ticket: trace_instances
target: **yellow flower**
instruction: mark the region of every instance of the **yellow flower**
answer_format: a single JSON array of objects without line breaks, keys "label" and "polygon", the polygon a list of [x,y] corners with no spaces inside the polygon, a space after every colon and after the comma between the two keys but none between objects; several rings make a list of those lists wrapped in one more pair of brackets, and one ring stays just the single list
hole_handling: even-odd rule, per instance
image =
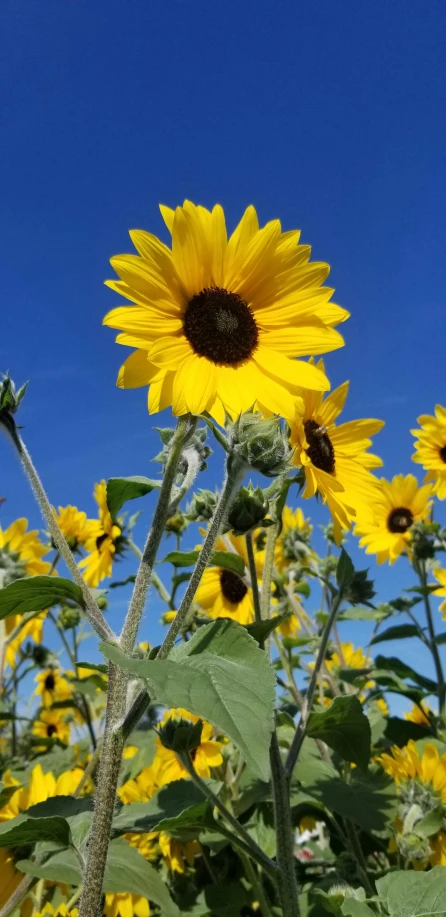
[{"label": "yellow flower", "polygon": [[430,726],[430,722],[428,714],[432,711],[429,704],[425,702],[420,702],[420,705],[414,704],[409,712],[405,712],[404,715],[405,719],[420,725]]},{"label": "yellow flower", "polygon": [[18,886],[23,878],[23,874],[16,870],[12,852],[3,846],[0,850],[0,873],[1,877],[0,892],[0,909],[4,906]]},{"label": "yellow flower", "polygon": [[365,547],[367,555],[375,552],[377,563],[381,564],[388,560],[391,565],[404,551],[410,551],[411,527],[415,522],[425,521],[429,518],[431,503],[431,485],[420,486],[413,475],[399,475],[394,477],[391,482],[381,478],[380,487],[375,497],[374,510],[374,521],[358,516],[354,534],[360,537],[360,546]]},{"label": "yellow flower", "polygon": [[[441,597],[446,596],[446,569],[438,567],[431,570],[435,578],[440,584],[440,588],[436,589],[433,594]],[[439,609],[442,614],[443,620],[446,620],[446,600],[440,604]]]},{"label": "yellow flower", "polygon": [[340,652],[336,651],[332,654],[331,658],[326,661],[326,667],[330,670],[341,668],[346,668],[363,669],[369,667],[371,663],[370,657],[366,657],[361,647],[355,648],[353,642],[340,642]]},{"label": "yellow flower", "polygon": [[111,576],[113,559],[117,548],[117,543],[121,536],[121,528],[113,521],[107,505],[106,494],[106,483],[103,479],[95,488],[94,495],[99,508],[99,519],[90,525],[90,532],[85,544],[88,555],[79,563],[79,567],[84,570],[84,577],[89,586],[97,587],[104,578]]},{"label": "yellow flower", "polygon": [[420,785],[427,785],[442,802],[446,804],[446,753],[441,756],[435,744],[429,743],[425,744],[421,755],[415,743],[411,739],[405,748],[392,747],[391,754],[384,754],[378,759],[384,769],[400,787],[411,780]]},{"label": "yellow flower", "polygon": [[[327,504],[333,519],[335,540],[339,545],[343,530],[349,529],[352,520],[360,511],[370,517],[378,486],[377,481],[369,471],[382,465],[382,460],[368,452],[371,442],[370,437],[382,428],[383,421],[372,419],[352,421],[337,426],[335,421],[342,412],[350,384],[346,382],[324,399],[320,392],[302,392],[304,407],[303,414],[298,403],[294,412],[288,419],[290,427],[290,442],[294,449],[294,464],[303,468],[305,476],[304,498],[308,499],[319,493]],[[324,366],[322,359],[317,365],[323,370]]]},{"label": "yellow flower", "polygon": [[[15,664],[16,656],[22,644],[29,640],[33,640],[36,644],[40,644],[42,640],[43,629],[43,625],[46,614],[46,610],[24,624],[17,635],[11,642],[7,644],[5,656],[6,664],[12,668]],[[5,637],[7,638],[20,623],[22,619],[22,615],[12,615],[4,619],[3,623],[5,628]]]},{"label": "yellow flower", "polygon": [[[60,710],[53,710],[45,709],[40,712],[39,719],[36,720],[33,727],[33,735],[45,738],[50,738],[57,739],[65,745],[69,744],[70,732],[70,727],[61,714]],[[45,750],[47,746],[44,743],[42,746],[38,745],[35,746],[36,750]]]},{"label": "yellow flower", "polygon": [[435,416],[427,415],[422,415],[417,419],[421,429],[417,429],[410,431],[417,439],[415,443],[415,452],[411,459],[415,462],[421,464],[427,472],[425,482],[431,482],[433,493],[437,495],[440,500],[446,499],[446,408],[436,404],[435,411]]},{"label": "yellow flower", "polygon": [[167,611],[163,613],[161,620],[163,624],[167,625],[171,624],[174,619],[176,615],[176,612],[172,610],[173,611]]},{"label": "yellow flower", "polygon": [[42,699],[42,705],[47,708],[51,707],[55,701],[62,701],[69,700],[73,694],[73,686],[64,678],[60,669],[51,668],[47,668],[38,673],[34,680],[38,683],[34,695],[40,695]]},{"label": "yellow flower", "polygon": [[296,614],[292,613],[278,628],[279,633],[284,637],[294,638],[301,629],[301,626],[298,618]]},{"label": "yellow flower", "polygon": [[74,506],[69,505],[65,507],[58,506],[58,513],[53,509],[54,515],[64,536],[73,551],[79,546],[83,545],[91,535],[92,526],[96,526],[96,520],[88,520],[85,512],[79,510]]},{"label": "yellow flower", "polygon": [[282,572],[295,560],[306,558],[310,552],[308,546],[309,540],[313,529],[309,519],[306,519],[300,507],[294,511],[289,507],[285,505],[282,516],[282,530],[276,541],[274,552],[274,563],[278,571]]},{"label": "yellow flower", "polygon": [[20,786],[19,781],[12,777],[9,771],[5,772],[3,779],[6,787],[17,785],[18,789],[9,799],[7,803],[0,810],[0,822],[14,818],[30,807],[55,795],[69,795],[73,794],[84,773],[81,768],[75,767],[71,770],[63,773],[56,779],[52,773],[44,773],[39,763],[33,769],[27,786]]},{"label": "yellow flower", "polygon": [[32,917],[78,917],[78,909],[75,908],[68,910],[65,902],[60,903],[56,908],[49,902],[47,902],[40,911],[33,911]]},{"label": "yellow flower", "polygon": [[193,866],[195,855],[200,852],[200,845],[197,840],[193,840],[183,843],[180,842],[164,832],[161,832],[159,836],[159,846],[168,869],[174,872],[181,873],[185,872],[186,862],[189,866]]},{"label": "yellow flower", "polygon": [[255,620],[252,590],[245,583],[237,573],[223,568],[211,567],[205,570],[195,596],[195,600],[201,609],[211,618],[230,618],[243,625],[250,624]]},{"label": "yellow flower", "polygon": [[24,517],[13,522],[5,531],[0,527],[0,553],[8,555],[24,568],[20,576],[46,574],[51,570],[51,563],[40,559],[51,549],[47,546],[43,545],[39,539],[37,530],[26,532],[28,521]]},{"label": "yellow flower", "polygon": [[148,404],[150,414],[172,405],[174,415],[207,411],[222,424],[225,410],[233,417],[257,403],[258,407],[287,416],[292,404],[292,392],[299,386],[325,391],[330,386],[324,374],[313,366],[292,358],[332,351],[343,345],[343,339],[332,327],[349,317],[346,311],[329,302],[333,290],[321,287],[329,273],[328,264],[309,264],[310,246],[298,245],[299,231],[281,232],[281,223],[275,219],[260,230],[255,207],[248,207],[233,235],[227,240],[224,212],[219,204],[211,211],[187,201],[175,210],[162,206],[160,211],[172,236],[172,250],[146,231],[129,232],[139,255],[120,255],[110,261],[120,280],[107,281],[107,285],[130,301],[132,305],[115,308],[103,319],[106,325],[121,330],[116,342],[137,348],[120,369],[117,385],[125,389],[150,385]]},{"label": "yellow flower", "polygon": [[[194,766],[199,776],[206,778],[211,777],[211,768],[217,767],[223,763],[220,743],[212,740],[213,726],[204,720],[200,744],[194,751],[192,755]],[[157,770],[157,778],[159,785],[166,784],[176,780],[188,778],[189,774],[181,763],[175,752],[161,745],[160,739],[156,739],[157,749],[154,761],[154,765]],[[192,714],[183,708],[173,708],[165,713],[160,725],[164,725],[168,720],[173,718],[187,720],[194,724],[199,721],[199,717]]]},{"label": "yellow flower", "polygon": [[150,913],[150,907],[149,902],[146,898],[128,893],[109,893],[105,895],[105,903],[103,909],[103,913],[104,917],[149,917]]}]

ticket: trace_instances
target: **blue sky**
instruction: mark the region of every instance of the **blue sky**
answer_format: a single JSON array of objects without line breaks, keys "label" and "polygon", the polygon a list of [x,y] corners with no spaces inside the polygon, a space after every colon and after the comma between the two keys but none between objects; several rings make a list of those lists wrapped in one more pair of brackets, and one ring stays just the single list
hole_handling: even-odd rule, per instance
[{"label": "blue sky", "polygon": [[[166,237],[157,208],[160,201],[174,206],[187,197],[207,205],[222,202],[232,227],[248,203],[256,204],[262,222],[279,216],[285,229],[302,228],[302,240],[313,245],[313,258],[330,262],[337,301],[352,312],[344,327],[346,347],[328,357],[327,366],[333,385],[352,380],[346,417],[379,416],[388,424],[375,443],[388,475],[412,471],[410,427],[444,397],[444,212],[445,8],[442,2],[321,0],[308,4],[275,0],[152,2],[148,0],[45,0],[37,5],[21,0],[3,0],[0,75],[3,97],[0,153],[2,285],[0,368],[31,384],[21,415],[27,441],[54,503],[74,502],[91,513],[93,481],[113,475],[154,474],[148,460],[157,447],[152,429],[160,421],[147,415],[145,391],[120,392],[115,387],[116,372],[125,354],[100,322],[118,298],[101,284],[111,274],[108,257],[131,249],[126,230],[141,227]],[[0,511],[3,526],[22,513],[38,524],[33,501],[9,448],[0,444],[0,493],[8,498]],[[405,576],[402,567],[379,572],[380,598],[395,596]],[[123,610],[117,606],[112,613],[115,627]]]}]

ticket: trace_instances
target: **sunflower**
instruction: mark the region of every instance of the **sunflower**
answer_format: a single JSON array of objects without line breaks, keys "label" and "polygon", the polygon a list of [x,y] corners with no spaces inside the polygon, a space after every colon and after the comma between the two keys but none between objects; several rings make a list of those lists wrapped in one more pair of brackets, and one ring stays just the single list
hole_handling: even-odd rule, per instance
[{"label": "sunflower", "polygon": [[[220,742],[212,740],[213,726],[206,721],[202,721],[202,731],[200,744],[194,751],[192,755],[194,766],[199,776],[206,778],[211,777],[211,768],[220,766],[223,762]],[[179,779],[187,779],[189,775],[174,751],[164,747],[159,739],[156,740],[157,748],[154,763],[156,778],[159,785],[163,785]],[[197,723],[200,718],[182,708],[174,708],[166,712],[159,726],[164,725],[169,719],[177,719],[186,720],[193,724]]]},{"label": "sunflower", "polygon": [[309,263],[311,247],[299,244],[299,231],[282,232],[279,220],[273,220],[260,230],[255,207],[249,206],[231,237],[227,240],[224,211],[219,204],[211,212],[186,200],[182,208],[159,208],[173,240],[171,249],[150,233],[132,230],[129,235],[139,255],[119,255],[110,261],[120,280],[107,281],[107,285],[133,304],[112,309],[104,318],[104,324],[121,331],[116,342],[136,348],[121,368],[117,383],[122,389],[149,385],[148,407],[150,414],[172,405],[174,414],[209,412],[220,424],[224,422],[226,410],[232,417],[256,404],[261,409],[287,416],[292,405],[292,394],[297,386],[326,391],[330,383],[320,369],[292,358],[328,352],[343,346],[343,339],[333,327],[348,318],[348,312],[328,301],[334,291],[322,286],[330,271],[326,263]]},{"label": "sunflower", "polygon": [[42,909],[38,911],[33,911],[33,917],[78,917],[78,909],[75,908],[68,910],[65,902],[60,903],[56,908],[50,902],[46,902]]},{"label": "sunflower", "polygon": [[27,575],[30,576],[49,573],[52,564],[41,559],[51,548],[47,545],[43,545],[39,538],[37,530],[27,531],[28,521],[25,517],[15,520],[5,531],[0,527],[0,573],[5,572],[2,578],[2,585],[6,585],[13,580]]},{"label": "sunflower", "polygon": [[432,711],[428,703],[420,702],[420,705],[414,704],[409,712],[404,712],[404,718],[408,721],[413,722],[419,725],[428,726],[428,728],[431,724],[429,717],[429,715]]},{"label": "sunflower", "polygon": [[[446,596],[446,569],[438,567],[431,570],[434,576],[438,583],[440,583],[440,588],[434,590],[433,594],[437,596],[442,597]],[[442,614],[443,620],[446,620],[446,599],[440,604],[439,609]]]},{"label": "sunflower", "polygon": [[195,855],[201,851],[199,842],[195,839],[185,842],[181,842],[162,831],[159,836],[159,846],[165,862],[170,871],[180,873],[185,873],[186,865],[193,866]]},{"label": "sunflower", "polygon": [[391,482],[381,478],[379,490],[375,496],[374,513],[374,521],[359,515],[354,533],[360,538],[360,546],[365,548],[367,554],[376,553],[377,564],[381,564],[388,560],[391,565],[404,551],[410,551],[411,528],[414,523],[426,521],[430,514],[432,489],[430,485],[419,486],[414,475],[400,475],[395,476]]},{"label": "sunflower", "polygon": [[360,669],[368,668],[371,664],[370,658],[365,655],[361,647],[355,648],[353,642],[341,642],[339,646],[339,650],[336,650],[326,662],[326,666],[330,671],[343,668]]},{"label": "sunflower", "polygon": [[38,683],[34,694],[42,697],[42,705],[49,709],[55,701],[62,701],[69,700],[73,694],[73,686],[64,678],[60,669],[50,667],[37,674],[34,680]]},{"label": "sunflower", "polygon": [[252,623],[255,617],[252,590],[236,572],[221,567],[209,567],[204,572],[195,596],[195,600],[199,607],[211,618],[230,618],[243,625]]},{"label": "sunflower", "polygon": [[[41,711],[33,726],[33,735],[47,739],[59,740],[63,744],[67,745],[70,737],[70,727],[59,710],[50,710],[46,709]],[[41,745],[37,744],[35,746],[36,750],[46,750],[46,744]]]},{"label": "sunflower", "polygon": [[77,787],[84,772],[81,768],[75,766],[72,770],[61,773],[56,779],[51,772],[44,773],[39,763],[32,770],[27,786],[21,785],[11,774],[8,770],[3,776],[4,787],[18,786],[17,790],[9,798],[6,804],[0,808],[0,822],[14,818],[30,807],[57,795],[72,795]]},{"label": "sunflower", "polygon": [[15,867],[13,855],[9,849],[2,847],[0,850],[0,873],[1,877],[0,896],[0,908],[3,908],[6,903],[19,885],[23,878],[23,874],[17,871]]},{"label": "sunflower", "polygon": [[446,499],[446,408],[436,404],[435,411],[435,416],[427,415],[421,415],[417,420],[421,429],[411,430],[412,435],[417,438],[415,444],[415,452],[411,459],[415,462],[422,465],[427,472],[425,482],[431,482],[433,493],[437,495],[440,500]]},{"label": "sunflower", "polygon": [[282,515],[282,527],[281,532],[276,541],[274,553],[274,563],[278,571],[283,572],[293,561],[307,559],[311,552],[308,546],[313,528],[309,519],[306,519],[300,507],[294,511],[289,507],[285,505]]},{"label": "sunflower", "polygon": [[[299,401],[295,406],[294,414],[289,416],[290,441],[295,450],[294,455],[294,465],[304,468],[305,486],[303,497],[307,499],[319,493],[328,505],[333,519],[335,540],[339,545],[343,530],[349,529],[352,520],[359,511],[370,516],[378,487],[377,482],[369,470],[382,466],[382,461],[367,451],[371,445],[370,437],[382,428],[383,421],[372,419],[352,421],[337,426],[335,422],[342,410],[348,393],[349,383],[347,381],[325,398],[320,392],[301,392],[304,407],[302,413]],[[323,371],[324,367],[322,359],[317,365]]]},{"label": "sunflower", "polygon": [[85,570],[84,577],[87,584],[96,588],[103,579],[111,576],[114,554],[122,548],[122,529],[112,518],[107,504],[106,483],[103,479],[101,482],[95,485],[94,495],[99,508],[99,519],[89,523],[89,535],[85,543],[85,548],[88,554],[79,564],[79,568]]},{"label": "sunflower", "polygon": [[73,552],[83,545],[91,537],[92,531],[92,526],[96,527],[96,520],[88,520],[85,512],[79,510],[74,506],[69,505],[65,507],[58,506],[58,513],[53,509],[54,515],[61,531]]},{"label": "sunflower", "polygon": [[103,913],[104,917],[150,917],[150,906],[147,898],[129,893],[107,893],[105,896],[105,902],[103,908]]}]

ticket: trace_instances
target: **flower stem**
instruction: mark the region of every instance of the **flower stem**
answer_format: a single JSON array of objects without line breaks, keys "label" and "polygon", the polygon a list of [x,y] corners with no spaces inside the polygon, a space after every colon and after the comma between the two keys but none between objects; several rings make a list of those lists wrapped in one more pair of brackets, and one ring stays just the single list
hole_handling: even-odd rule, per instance
[{"label": "flower stem", "polygon": [[223,488],[204,542],[201,549],[187,588],[175,617],[157,654],[157,659],[163,659],[167,657],[175,642],[177,636],[186,620],[194,597],[204,571],[210,559],[215,541],[224,522],[236,490],[243,479],[246,467],[242,464],[237,464],[233,461],[227,473]]},{"label": "flower stem", "polygon": [[289,789],[289,780],[281,759],[276,732],[274,731],[271,742],[270,753],[271,775],[273,792],[274,816],[277,849],[276,857],[279,870],[276,878],[282,909],[283,917],[299,917],[300,911],[298,897],[298,888],[296,875]]},{"label": "flower stem", "polygon": [[274,550],[279,528],[278,522],[268,527],[266,543],[264,566],[262,578],[261,605],[261,618],[267,620],[270,616],[270,598],[271,584],[274,561]]},{"label": "flower stem", "polygon": [[260,599],[257,576],[254,553],[252,532],[250,531],[245,534],[245,538],[247,550],[248,564],[251,582],[255,619],[257,623],[261,622],[262,616],[261,614]]},{"label": "flower stem", "polygon": [[153,567],[169,513],[171,500],[171,493],[184,444],[190,434],[190,414],[179,417],[174,435],[171,440],[169,453],[165,467],[163,481],[160,489],[159,496],[152,523],[143,552],[141,562],[137,573],[132,596],[127,614],[119,640],[120,647],[123,651],[128,653],[132,651],[145,605],[147,594],[152,576]]},{"label": "flower stem", "polygon": [[106,621],[96,602],[77,565],[70,548],[59,526],[37,471],[34,466],[28,451],[16,428],[12,429],[8,426],[4,426],[8,431],[15,446],[49,531],[58,551],[63,559],[75,582],[81,589],[85,605],[84,610],[91,625],[102,640],[109,641],[115,640],[115,636]]},{"label": "flower stem", "polygon": [[305,704],[300,716],[295,735],[291,746],[285,766],[286,774],[291,775],[293,771],[305,736],[308,720],[311,713],[318,681],[319,674],[324,664],[327,647],[331,631],[343,599],[343,590],[341,586],[338,591],[332,599],[330,607],[330,612],[321,636],[321,640],[317,657],[312,673],[305,698]]},{"label": "flower stem", "polygon": [[260,912],[263,917],[271,917],[271,912],[265,893],[261,879],[257,873],[249,857],[242,852],[241,854],[241,858],[246,875],[257,900],[260,906]]},{"label": "flower stem", "polygon": [[427,573],[425,559],[421,559],[417,562],[416,567],[423,590],[423,597],[429,635],[429,639],[428,643],[434,663],[437,680],[437,687],[439,707],[439,715],[442,720],[445,715],[446,695],[446,687],[444,677],[443,669],[436,639],[434,623],[427,582]]}]

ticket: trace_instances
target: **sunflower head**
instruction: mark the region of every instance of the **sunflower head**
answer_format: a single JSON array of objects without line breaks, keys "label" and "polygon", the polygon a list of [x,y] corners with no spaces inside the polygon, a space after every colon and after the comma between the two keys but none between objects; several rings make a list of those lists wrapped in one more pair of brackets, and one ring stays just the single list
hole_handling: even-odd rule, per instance
[{"label": "sunflower head", "polygon": [[432,502],[431,497],[432,491],[430,485],[419,486],[414,475],[396,475],[391,482],[382,479],[374,503],[374,520],[358,517],[355,533],[360,537],[360,545],[366,549],[366,553],[375,553],[378,564],[388,561],[391,565],[403,552],[410,551],[412,536],[412,528],[415,523],[428,521]]},{"label": "sunflower head", "polygon": [[85,544],[91,533],[91,527],[96,523],[87,519],[86,513],[78,510],[75,506],[69,505],[65,507],[59,506],[57,512],[53,510],[57,522],[62,532],[72,551],[74,552],[81,546]]},{"label": "sunflower head", "polygon": [[419,428],[411,431],[416,438],[415,447],[415,452],[411,459],[416,463],[421,464],[426,471],[425,481],[432,484],[433,493],[437,495],[440,500],[446,499],[446,408],[436,404],[435,411],[435,416],[423,415],[418,418]]},{"label": "sunflower head", "polygon": [[88,523],[88,534],[84,546],[88,554],[79,564],[80,568],[84,570],[84,577],[89,586],[97,587],[104,578],[111,576],[112,571],[113,559],[123,551],[127,542],[122,524],[112,518],[107,503],[107,497],[106,482],[103,480],[95,486],[94,495],[98,505],[99,515],[98,520],[93,520]]},{"label": "sunflower head", "polygon": [[51,564],[41,559],[51,548],[47,545],[43,545],[39,538],[37,530],[27,531],[28,520],[23,517],[14,521],[5,531],[0,527],[0,581],[2,585],[6,585],[16,579],[29,575],[47,574],[51,568]]},{"label": "sunflower head", "polygon": [[149,411],[153,413],[171,405],[175,414],[209,412],[220,424],[257,404],[258,409],[287,416],[292,408],[292,396],[297,386],[320,390],[328,390],[328,382],[323,372],[296,358],[330,351],[343,345],[343,339],[333,327],[348,318],[348,312],[329,302],[333,291],[322,286],[329,272],[328,264],[309,263],[310,247],[299,243],[299,231],[283,232],[277,219],[260,229],[255,207],[248,207],[233,234],[228,239],[223,209],[217,204],[211,211],[187,201],[175,210],[162,206],[161,211],[172,238],[171,249],[146,231],[131,231],[130,236],[138,254],[117,256],[110,261],[119,278],[106,284],[132,303],[113,309],[105,318],[103,323],[120,331],[117,342],[136,348],[121,368],[117,383],[122,389],[149,385]]},{"label": "sunflower head", "polygon": [[[32,732],[34,736],[48,740],[57,740],[66,746],[69,743],[70,733],[70,727],[63,715],[63,711],[59,710],[43,709],[40,713],[34,724]],[[41,746],[38,741],[35,746],[37,750],[45,750],[48,744],[46,740]]]}]

